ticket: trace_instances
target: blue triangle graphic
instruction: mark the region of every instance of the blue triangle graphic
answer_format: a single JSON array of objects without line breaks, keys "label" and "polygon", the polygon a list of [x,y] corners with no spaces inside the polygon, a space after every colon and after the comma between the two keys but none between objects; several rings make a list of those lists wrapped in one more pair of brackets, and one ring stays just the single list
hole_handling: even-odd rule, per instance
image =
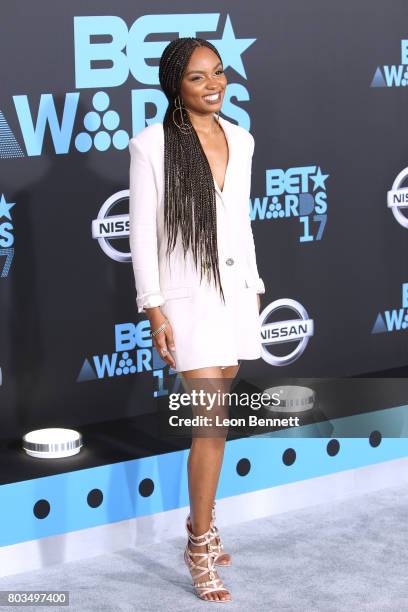
[{"label": "blue triangle graphic", "polygon": [[88,359],[85,359],[77,380],[77,382],[81,382],[89,380],[93,380],[97,378],[95,373],[93,369],[90,364]]},{"label": "blue triangle graphic", "polygon": [[0,158],[3,159],[23,157],[25,156],[1,110],[0,111]]},{"label": "blue triangle graphic", "polygon": [[386,87],[386,83],[382,73],[380,67],[377,67],[377,68],[372,81],[370,87]]},{"label": "blue triangle graphic", "polygon": [[381,314],[379,313],[376,320],[371,332],[372,334],[379,333],[383,333],[388,331],[385,324],[384,320]]}]

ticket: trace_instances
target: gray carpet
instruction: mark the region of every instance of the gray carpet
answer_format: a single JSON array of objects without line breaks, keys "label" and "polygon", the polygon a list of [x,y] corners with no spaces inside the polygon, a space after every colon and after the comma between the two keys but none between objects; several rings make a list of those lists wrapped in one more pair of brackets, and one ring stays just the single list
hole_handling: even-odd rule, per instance
[{"label": "gray carpet", "polygon": [[[0,579],[0,589],[62,589],[70,591],[71,606],[57,609],[73,612],[102,611],[163,611],[220,610],[318,612],[380,611],[387,610],[406,612],[408,608],[408,486],[363,495],[350,501],[330,503],[249,522],[221,530],[225,549],[233,555],[233,566],[219,570],[231,592],[234,601],[227,603],[201,602],[191,591],[189,574],[182,560],[182,548],[186,542],[181,538],[137,549],[126,549],[117,553]],[[29,605],[25,610],[39,610]],[[55,606],[40,609],[56,610]]]}]

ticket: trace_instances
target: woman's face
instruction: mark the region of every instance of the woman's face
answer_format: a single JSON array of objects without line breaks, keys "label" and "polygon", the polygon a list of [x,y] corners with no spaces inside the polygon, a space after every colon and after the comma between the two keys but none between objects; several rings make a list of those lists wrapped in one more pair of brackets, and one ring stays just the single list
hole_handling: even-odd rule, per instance
[{"label": "woman's face", "polygon": [[206,114],[215,112],[219,112],[223,101],[227,80],[224,73],[222,64],[217,56],[212,50],[204,46],[195,48],[191,56],[182,79],[180,91],[180,96],[187,108],[192,111],[201,114]]}]

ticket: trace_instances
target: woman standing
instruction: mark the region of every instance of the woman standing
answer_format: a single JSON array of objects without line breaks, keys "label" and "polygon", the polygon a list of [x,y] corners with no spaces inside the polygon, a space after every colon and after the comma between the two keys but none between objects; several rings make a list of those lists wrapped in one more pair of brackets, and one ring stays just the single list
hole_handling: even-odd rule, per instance
[{"label": "woman standing", "polygon": [[[163,360],[177,371],[186,389],[199,388],[228,391],[239,369],[239,360],[260,358],[261,342],[259,316],[260,294],[266,291],[258,273],[255,249],[249,214],[251,170],[254,139],[248,131],[219,116],[227,83],[219,53],[212,44],[202,38],[179,38],[167,45],[160,60],[159,73],[160,85],[169,102],[163,122],[150,125],[130,140],[130,243],[137,296],[138,312],[145,312],[150,321],[153,343]],[[204,435],[193,436],[188,462],[190,513],[186,521],[188,537],[184,558],[190,570],[197,596],[210,601],[229,601],[231,596],[215,569],[215,565],[230,565],[230,555],[225,554],[215,522],[214,501],[224,452],[226,431],[212,428]]]}]

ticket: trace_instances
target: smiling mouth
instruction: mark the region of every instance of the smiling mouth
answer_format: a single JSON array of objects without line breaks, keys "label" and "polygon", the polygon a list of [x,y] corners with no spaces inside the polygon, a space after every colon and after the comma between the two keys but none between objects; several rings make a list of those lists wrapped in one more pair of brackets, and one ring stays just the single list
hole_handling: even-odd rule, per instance
[{"label": "smiling mouth", "polygon": [[218,92],[214,94],[203,96],[203,99],[207,102],[212,103],[216,103],[220,101],[221,99],[221,91]]}]

